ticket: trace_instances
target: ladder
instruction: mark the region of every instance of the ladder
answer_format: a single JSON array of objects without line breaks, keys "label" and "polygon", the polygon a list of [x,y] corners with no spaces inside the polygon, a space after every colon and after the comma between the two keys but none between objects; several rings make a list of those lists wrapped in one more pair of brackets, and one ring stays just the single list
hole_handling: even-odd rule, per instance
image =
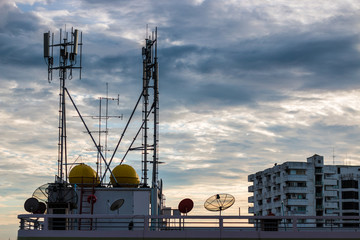
[{"label": "ladder", "polygon": [[[83,184],[81,185],[80,194],[80,205],[79,214],[91,214],[92,216],[94,209],[94,205],[96,201],[95,192],[95,183],[91,184]],[[78,224],[78,230],[93,230],[93,219],[91,218],[89,219],[79,219]]]}]

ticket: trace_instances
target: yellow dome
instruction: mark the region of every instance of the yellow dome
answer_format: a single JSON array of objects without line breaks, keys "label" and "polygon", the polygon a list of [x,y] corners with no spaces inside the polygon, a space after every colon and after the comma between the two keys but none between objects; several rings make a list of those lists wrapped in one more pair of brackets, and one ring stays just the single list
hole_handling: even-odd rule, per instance
[{"label": "yellow dome", "polygon": [[81,163],[73,168],[72,169],[69,174],[69,180],[70,184],[76,184],[81,186],[82,185],[98,184],[100,183],[99,178],[95,175],[97,175],[95,171],[89,166],[85,164]]},{"label": "yellow dome", "polygon": [[[110,179],[113,186],[124,187],[137,187],[140,182],[139,179],[138,175],[134,169],[134,168],[128,165],[124,164],[115,167],[112,171],[113,177],[111,174]],[[114,178],[115,177],[116,178],[116,182]]]}]

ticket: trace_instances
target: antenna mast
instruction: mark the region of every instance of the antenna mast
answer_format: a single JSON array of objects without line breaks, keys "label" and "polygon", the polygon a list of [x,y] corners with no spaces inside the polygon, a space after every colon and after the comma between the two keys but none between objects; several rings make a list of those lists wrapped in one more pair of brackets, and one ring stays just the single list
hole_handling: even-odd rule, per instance
[{"label": "antenna mast", "polygon": [[[63,32],[60,28],[60,39],[58,44],[54,44],[54,32],[50,36],[50,31],[44,34],[44,58],[48,66],[48,82],[51,83],[53,76],[53,70],[59,70],[60,87],[59,100],[59,124],[58,147],[58,177],[57,181],[62,182],[67,181],[67,145],[66,122],[66,106],[65,102],[66,86],[66,81],[67,79],[71,80],[73,76],[73,69],[79,69],[79,77],[81,80],[81,72],[82,64],[81,66],[82,44],[82,32],[72,28],[70,33],[65,31]],[[54,66],[54,47],[59,49],[59,55],[56,55],[59,64]],[[79,32],[80,34],[80,42],[79,39]],[[80,52],[78,50],[80,45]]]},{"label": "antenna mast", "polygon": [[[148,175],[147,177],[148,169],[148,162],[152,162],[152,166],[151,204],[151,215],[155,216],[159,214],[158,209],[159,208],[158,203],[159,188],[158,183],[158,135],[159,113],[159,86],[158,67],[157,44],[157,28],[154,29],[156,30],[152,32],[151,36],[146,36],[145,43],[145,47],[142,48],[143,64],[143,89],[142,93],[143,103],[143,143],[142,147],[143,153],[142,167],[143,173],[144,187],[148,187]],[[153,144],[152,146],[148,144],[148,125],[150,113],[153,113]],[[149,110],[149,91],[153,88],[153,102]],[[148,161],[148,151],[153,149],[152,161]]]},{"label": "antenna mast", "polygon": [[[159,84],[158,73],[157,41],[157,28],[155,28],[155,31],[153,31],[151,36],[148,36],[145,40],[145,46],[142,50],[143,62],[143,89],[142,93],[143,103],[143,148],[142,146],[143,152],[142,168],[143,174],[144,186],[148,185],[147,180],[148,182],[148,162],[150,162],[148,159],[148,151],[153,149],[153,157],[152,162],[153,166],[152,173],[152,188],[157,188],[158,160],[158,135],[159,113],[159,92],[158,88]],[[153,144],[151,147],[148,143],[149,115],[149,92],[152,87],[153,89],[153,102],[151,107],[150,105],[150,112],[152,108],[154,117],[153,134]],[[152,80],[153,85],[150,84]]]},{"label": "antenna mast", "polygon": [[[123,119],[123,114],[119,115],[109,115],[109,101],[116,101],[118,106],[119,104],[119,93],[117,97],[118,98],[113,98],[109,97],[108,92],[108,83],[106,83],[106,97],[99,97],[99,112],[98,116],[88,116],[94,119],[98,119],[98,131],[91,131],[94,132],[98,132],[98,144],[97,149],[100,149],[103,153],[104,159],[107,160],[107,152],[112,150],[108,150],[108,134],[109,136],[108,120],[111,118],[118,118]],[[102,176],[102,156],[101,156],[99,151],[97,153],[97,168],[96,173],[97,171],[97,176]],[[105,101],[105,116],[102,111],[103,106],[102,102]],[[102,120],[105,119],[105,123],[104,130],[103,129],[102,130],[103,126]],[[104,140],[104,145],[100,144],[102,139]],[[101,133],[104,133],[105,137],[102,137]],[[105,182],[105,177],[104,180]]]}]

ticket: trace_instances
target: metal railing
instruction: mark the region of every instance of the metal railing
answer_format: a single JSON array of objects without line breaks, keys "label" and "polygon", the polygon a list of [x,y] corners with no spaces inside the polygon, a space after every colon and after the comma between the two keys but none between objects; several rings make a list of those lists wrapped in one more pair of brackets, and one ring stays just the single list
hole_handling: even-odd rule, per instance
[{"label": "metal railing", "polygon": [[137,216],[111,215],[100,215],[74,214],[70,215],[60,214],[25,214],[17,216],[20,220],[20,230],[37,231],[69,230],[82,231],[113,231],[123,230],[130,231],[185,231],[189,230],[194,231],[200,230],[213,231],[291,231],[295,232],[306,231],[342,231],[347,231],[352,232],[359,231],[360,221],[360,216],[354,216],[343,217],[335,216],[234,216],[145,216],[141,215]]}]

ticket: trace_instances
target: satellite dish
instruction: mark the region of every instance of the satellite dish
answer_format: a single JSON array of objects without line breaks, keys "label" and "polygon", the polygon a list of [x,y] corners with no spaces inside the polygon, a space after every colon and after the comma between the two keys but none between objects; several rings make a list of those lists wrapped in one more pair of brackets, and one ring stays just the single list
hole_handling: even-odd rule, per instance
[{"label": "satellite dish", "polygon": [[124,199],[119,199],[115,201],[114,201],[110,207],[110,210],[113,211],[117,210],[122,207],[122,206],[124,203]]},{"label": "satellite dish", "polygon": [[75,207],[78,201],[78,197],[76,192],[74,188],[65,186],[63,184],[53,183],[49,184],[45,191],[48,195],[47,201],[52,203],[61,202],[69,203],[73,205]]},{"label": "satellite dish", "polygon": [[35,198],[41,202],[45,202],[45,204],[48,200],[48,190],[49,184],[45,184],[41,186],[36,189],[33,194],[32,197]]},{"label": "satellite dish", "polygon": [[43,202],[39,202],[39,205],[36,211],[32,213],[37,214],[44,214],[47,208],[46,204]]},{"label": "satellite dish", "polygon": [[184,199],[179,203],[178,208],[180,212],[186,214],[191,211],[194,205],[193,201],[191,199],[187,198],[185,199]]},{"label": "satellite dish", "polygon": [[220,215],[221,215],[221,211],[225,210],[229,208],[234,204],[235,200],[235,199],[232,195],[228,194],[217,194],[212,196],[205,201],[204,206],[208,211],[220,211]]},{"label": "satellite dish", "polygon": [[28,212],[34,213],[38,210],[39,206],[39,201],[35,198],[30,198],[26,200],[24,204],[24,209]]}]

